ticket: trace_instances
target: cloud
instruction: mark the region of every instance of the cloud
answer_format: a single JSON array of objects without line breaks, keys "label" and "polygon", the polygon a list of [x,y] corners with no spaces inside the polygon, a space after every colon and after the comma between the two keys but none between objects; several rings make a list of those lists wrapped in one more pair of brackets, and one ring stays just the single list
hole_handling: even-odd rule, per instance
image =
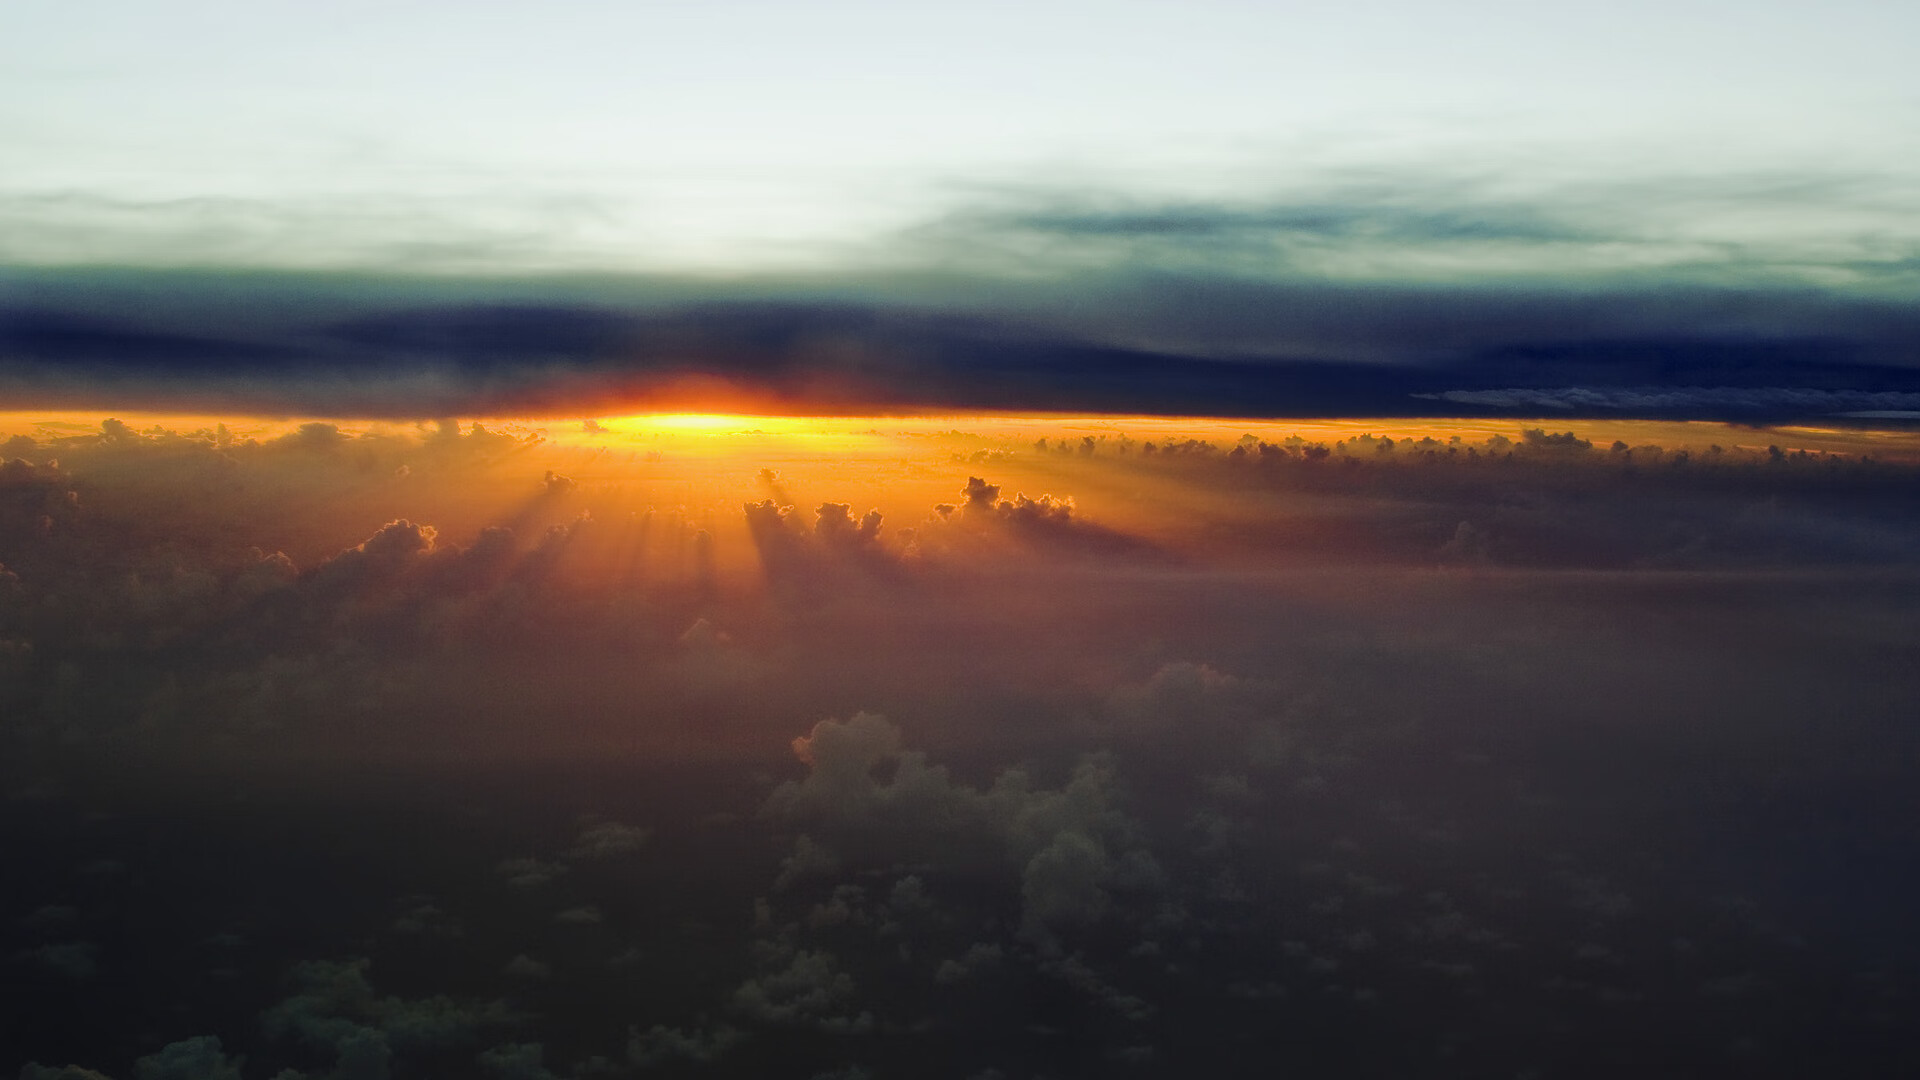
[{"label": "cloud", "polygon": [[1020,491],[1012,499],[1001,498],[1002,486],[970,475],[957,504],[937,504],[933,524],[941,527],[917,535],[921,551],[928,551],[953,538],[952,529],[968,530],[977,537],[982,531],[1009,539],[1037,551],[1099,555],[1156,556],[1162,554],[1149,543],[1128,533],[1077,516],[1073,498],[1048,494],[1031,497]]},{"label": "cloud", "polygon": [[500,1080],[559,1080],[544,1064],[544,1047],[537,1043],[511,1043],[491,1048],[479,1054],[477,1061],[485,1075]]},{"label": "cloud", "polygon": [[552,977],[553,969],[550,964],[533,958],[523,953],[515,955],[502,969],[504,973],[518,978],[536,981],[545,981]]},{"label": "cloud", "polygon": [[1516,413],[1544,409],[1586,416],[1609,414],[1682,418],[1706,416],[1758,420],[1781,420],[1818,417],[1849,418],[1858,413],[1898,414],[1920,409],[1920,391],[1833,390],[1816,388],[1699,386],[1687,387],[1567,387],[1454,390],[1414,396],[1459,405],[1491,407]]},{"label": "cloud", "polygon": [[[342,808],[383,838],[374,848],[330,849],[303,939],[363,940],[381,955],[294,974],[281,1003],[221,1031],[227,1049],[324,1077],[459,1069],[508,1036],[511,1062],[592,1076],[591,1044],[638,1026],[636,1062],[691,1068],[725,1041],[718,1015],[760,1043],[718,1063],[737,1072],[778,1056],[802,1073],[839,1062],[848,1032],[877,1070],[964,1043],[956,1074],[994,1060],[1020,1073],[1099,1059],[1099,1047],[1224,1048],[1279,994],[1336,1027],[1390,1021],[1431,1042],[1425,1007],[1462,979],[1491,998],[1565,974],[1582,1009],[1662,963],[1664,937],[1720,925],[1685,908],[1756,835],[1723,805],[1729,791],[1796,792],[1782,807],[1812,839],[1834,829],[1830,788],[1894,783],[1858,755],[1897,761],[1915,533],[1911,467],[1798,451],[1832,435],[1713,428],[1724,449],[1656,452],[1583,423],[1505,424],[1462,437],[1349,436],[1310,461],[1307,439],[1169,436],[1173,424],[1032,451],[1032,435],[893,441],[874,467],[778,458],[791,486],[822,491],[776,523],[807,557],[858,580],[858,551],[905,552],[898,520],[946,493],[946,521],[922,521],[902,581],[798,606],[757,586],[743,516],[714,526],[731,573],[705,594],[614,571],[646,525],[606,512],[605,491],[627,481],[641,501],[680,481],[657,460],[579,468],[557,447],[461,442],[447,454],[503,457],[477,474],[432,458],[436,429],[371,440],[341,427],[286,445],[160,431],[132,420],[37,439],[0,491],[57,518],[52,536],[8,541],[0,639],[19,644],[5,700],[7,752],[7,790],[27,792],[43,770],[72,784],[75,825],[26,800],[22,879],[49,883],[14,914],[48,903],[85,913],[38,918],[9,952],[96,935],[114,892],[73,865],[111,857],[152,878],[147,850],[224,850],[196,807],[209,790],[247,795],[248,820],[329,823]],[[180,1031],[208,1031],[270,971],[278,876],[306,865],[299,827],[247,842],[211,919],[261,945],[194,960],[218,974],[179,982]],[[1126,520],[1181,561],[1037,557],[1063,528]],[[587,479],[564,500],[595,515],[534,557],[546,467]],[[1647,848],[1621,821],[1716,821],[1705,871],[1685,836]],[[5,965],[44,1017],[74,988],[22,961]],[[1749,943],[1711,938],[1677,985],[1688,991]],[[136,978],[146,949],[116,935],[98,955],[101,973]],[[1782,994],[1806,989],[1804,960],[1756,958]],[[1589,940],[1623,962],[1618,986],[1605,985],[1574,952]],[[246,742],[221,725],[236,714],[270,716],[286,731]],[[949,459],[953,446],[1008,448],[991,472]],[[855,497],[898,481],[894,445],[918,461],[907,493]],[[510,992],[529,1012],[514,1030],[484,996]],[[1563,882],[1551,851],[1571,839],[1584,865]],[[760,484],[734,456],[727,507]],[[1471,1071],[1503,1071],[1498,1050],[1460,1050]],[[1579,1020],[1555,989],[1524,1008]],[[313,763],[296,745],[368,757]],[[327,521],[292,520],[285,507],[312,501]],[[67,1060],[57,1025],[38,1056]],[[1780,772],[1780,748],[1820,764]]]},{"label": "cloud", "polygon": [[651,837],[652,830],[643,827],[608,821],[587,824],[566,852],[566,858],[573,860],[607,859],[631,854],[641,849]]},{"label": "cloud", "polygon": [[100,946],[92,942],[76,941],[43,944],[17,954],[17,959],[55,976],[73,982],[90,981],[98,975]]},{"label": "cloud", "polygon": [[787,1026],[804,1025],[842,1034],[857,1034],[872,1030],[875,1022],[871,1013],[863,1010],[856,1015],[849,1011],[856,989],[850,976],[838,969],[832,955],[818,951],[797,950],[777,959],[775,969],[742,983],[732,995],[731,1006],[745,1017],[763,1022]]},{"label": "cloud", "polygon": [[1138,997],[1125,993],[1105,980],[1091,967],[1076,955],[1048,959],[1042,967],[1045,971],[1076,989],[1099,1001],[1125,1019],[1135,1024],[1144,1023],[1152,1017],[1155,1011],[1153,1007]]},{"label": "cloud", "polygon": [[1215,670],[1210,665],[1181,661],[1164,664],[1144,682],[1117,685],[1107,698],[1105,713],[1115,730],[1135,734],[1167,733],[1184,740],[1199,740],[1229,727],[1243,727],[1271,714],[1280,696],[1279,688],[1263,680],[1248,680]]},{"label": "cloud", "polygon": [[748,531],[769,581],[792,595],[814,601],[838,590],[897,584],[903,579],[900,555],[881,540],[883,516],[876,508],[856,517],[850,504],[829,502],[818,505],[811,528],[802,528],[791,505],[779,505],[772,498],[742,505]]},{"label": "cloud", "polygon": [[973,268],[1006,272],[1017,259],[1058,269],[1110,266],[1287,283],[1319,278],[1380,285],[1442,278],[1474,286],[1532,275],[1542,292],[1578,280],[1603,295],[1623,282],[1664,280],[1750,285],[1860,283],[1907,278],[1920,236],[1903,223],[1878,236],[1852,235],[1840,240],[1808,228],[1752,229],[1752,214],[1781,213],[1781,222],[1880,220],[1913,197],[1890,177],[1818,172],[1686,176],[1616,175],[1610,179],[1473,175],[1444,163],[1426,162],[1417,167],[1334,172],[1291,170],[1262,192],[1193,197],[1033,184],[976,201],[910,231],[911,239]]},{"label": "cloud", "polygon": [[1105,913],[1110,899],[1106,886],[1114,871],[1105,847],[1095,838],[1078,831],[1064,831],[1056,835],[1030,859],[1022,871],[1022,931],[1030,938],[1049,941],[1055,928],[1095,923]]},{"label": "cloud", "polygon": [[444,910],[424,897],[414,896],[402,898],[407,907],[390,926],[394,933],[418,935],[441,938],[458,938],[464,936],[465,930],[459,920],[453,918]]},{"label": "cloud", "polygon": [[135,1064],[135,1080],[242,1080],[238,1060],[229,1059],[222,1049],[221,1039],[213,1036],[202,1036],[169,1044],[157,1053],[140,1058]]},{"label": "cloud", "polygon": [[1004,952],[998,944],[983,942],[975,942],[962,955],[942,960],[935,972],[934,978],[937,983],[947,985],[963,982],[998,966],[1003,962]]},{"label": "cloud", "polygon": [[1554,218],[1535,206],[1418,207],[1383,201],[1367,204],[1352,201],[1258,205],[1191,203],[1126,207],[1070,207],[1052,212],[1041,210],[1008,213],[996,219],[985,215],[959,221],[970,231],[1001,229],[1066,236],[1195,240],[1214,246],[1221,238],[1234,237],[1265,243],[1282,236],[1321,237],[1364,237],[1395,241],[1473,241],[1510,240],[1558,242],[1596,239],[1597,231]]},{"label": "cloud", "polygon": [[[963,212],[910,238],[910,248],[956,272],[880,275],[855,267],[806,287],[772,281],[636,283],[624,292],[589,283],[506,286],[481,278],[320,281],[296,275],[257,274],[239,312],[222,278],[175,271],[27,273],[12,305],[0,305],[0,391],[30,407],[91,407],[102,384],[149,408],[223,408],[325,416],[574,415],[729,403],[820,412],[921,408],[1267,416],[1496,415],[1551,408],[1589,416],[1788,417],[1889,408],[1871,397],[1847,410],[1817,393],[1920,394],[1910,359],[1920,320],[1898,302],[1902,260],[1821,252],[1809,262],[1718,256],[1740,244],[1677,240],[1664,220],[1623,238],[1607,212],[1438,192],[1246,203],[1185,201],[1162,205],[1074,193]],[[1712,393],[1723,385],[1767,391],[1762,401]]]},{"label": "cloud", "polygon": [[19,1074],[19,1080],[112,1080],[103,1073],[73,1065],[57,1068],[30,1062],[22,1067]]},{"label": "cloud", "polygon": [[838,503],[824,503],[817,509],[814,533],[828,549],[847,550],[859,550],[867,548],[876,543],[881,529],[882,516],[878,510],[870,510],[855,520],[850,504]]},{"label": "cloud", "polygon": [[861,886],[843,884],[835,888],[831,897],[825,902],[814,906],[808,913],[805,921],[809,927],[816,930],[828,927],[850,925],[871,925],[874,921],[865,888]]},{"label": "cloud", "polygon": [[200,195],[177,198],[127,198],[96,190],[13,191],[0,200],[0,215],[8,240],[4,253],[8,261],[30,264],[150,265],[217,269],[255,265],[263,252],[273,252],[278,268],[347,269],[373,265],[430,271],[464,270],[556,253],[550,242],[558,235],[584,225],[603,212],[590,199],[544,196],[490,202],[483,210],[458,197],[419,198],[344,194],[268,199],[223,195]]},{"label": "cloud", "polygon": [[427,554],[433,550],[437,530],[430,526],[420,525],[401,518],[382,526],[372,537],[339,558],[348,559],[356,553],[375,566],[383,567],[406,563],[412,556]]},{"label": "cloud", "polygon": [[503,1023],[507,1014],[499,1003],[463,1004],[443,995],[413,999],[378,995],[367,977],[372,962],[364,957],[345,961],[306,961],[295,966],[290,974],[296,992],[264,1012],[260,1021],[268,1039],[288,1039],[332,1057],[343,1080],[348,1076],[378,1075],[391,1057],[433,1053],[472,1044],[482,1029]]},{"label": "cloud", "polygon": [[508,859],[492,868],[494,873],[507,879],[507,883],[516,888],[539,888],[567,871],[562,863],[544,863],[538,859]]},{"label": "cloud", "polygon": [[657,1024],[644,1031],[630,1030],[626,1058],[633,1066],[643,1069],[679,1061],[703,1064],[715,1061],[746,1040],[746,1034],[737,1028],[723,1023],[706,1028],[682,1029]]},{"label": "cloud", "polygon": [[783,858],[778,875],[772,885],[776,891],[783,890],[806,878],[826,876],[837,872],[842,864],[840,858],[804,833],[796,837],[790,853]]},{"label": "cloud", "polygon": [[[863,712],[846,721],[822,721],[794,743],[794,753],[810,770],[804,780],[783,782],[770,796],[763,812],[831,836],[834,849],[867,865],[908,862],[1011,872],[1019,883],[1021,933],[1045,949],[1058,949],[1058,936],[1100,921],[1109,911],[1114,889],[1138,897],[1160,888],[1158,866],[1142,843],[1134,823],[1120,810],[1113,761],[1096,755],[1080,762],[1060,789],[1036,788],[1024,770],[1006,769],[984,790],[955,782],[944,767],[930,764],[922,752],[904,749],[898,728],[882,716]],[[795,876],[783,870],[783,882]]]}]

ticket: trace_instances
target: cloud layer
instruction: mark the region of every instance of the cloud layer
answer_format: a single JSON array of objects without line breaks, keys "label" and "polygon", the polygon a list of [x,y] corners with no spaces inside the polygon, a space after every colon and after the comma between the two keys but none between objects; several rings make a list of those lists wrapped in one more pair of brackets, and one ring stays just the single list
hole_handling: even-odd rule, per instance
[{"label": "cloud layer", "polygon": [[1913,1061],[1902,1023],[1920,997],[1904,853],[1911,849],[1913,603],[1920,599],[1914,464],[1885,436],[1709,427],[1512,427],[1294,434],[1189,421],[848,421],[851,431],[659,433],[610,422],[576,431],[234,419],[201,427],[47,420],[0,443],[0,818],[14,887],[0,902],[0,981],[22,1005],[0,1048],[31,1077],[636,1077],[673,1074],[1270,1076],[1272,1070],[1461,1076],[1683,1064],[1700,1073],[1898,1072]]}]

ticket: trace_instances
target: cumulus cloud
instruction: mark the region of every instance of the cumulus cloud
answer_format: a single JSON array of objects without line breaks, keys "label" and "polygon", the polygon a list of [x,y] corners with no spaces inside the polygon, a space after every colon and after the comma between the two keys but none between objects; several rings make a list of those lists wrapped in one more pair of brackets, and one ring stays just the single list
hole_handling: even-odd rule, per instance
[{"label": "cumulus cloud", "polygon": [[626,1057],[629,1063],[643,1069],[679,1061],[706,1064],[717,1060],[746,1039],[746,1033],[722,1022],[711,1026],[687,1029],[656,1024],[644,1031],[633,1029],[629,1034]]},{"label": "cumulus cloud", "polygon": [[1137,1024],[1149,1020],[1155,1011],[1151,1005],[1136,996],[1126,993],[1108,982],[1078,956],[1067,956],[1048,959],[1044,965],[1044,970],[1067,984],[1099,1001],[1127,1020]]},{"label": "cumulus cloud", "polygon": [[212,1036],[202,1036],[169,1044],[157,1053],[140,1058],[135,1064],[135,1080],[241,1080],[240,1062],[227,1056],[223,1051],[220,1038]]},{"label": "cumulus cloud", "polygon": [[402,899],[406,909],[391,924],[391,930],[396,933],[449,939],[463,936],[465,932],[462,923],[425,897],[407,897]]},{"label": "cumulus cloud", "polygon": [[975,942],[960,956],[943,959],[935,971],[934,980],[942,985],[960,983],[999,966],[1003,961],[1003,950],[997,943]]},{"label": "cumulus cloud", "polygon": [[1067,831],[1057,834],[1027,862],[1022,871],[1022,930],[1028,937],[1049,942],[1056,927],[1085,925],[1096,921],[1105,913],[1109,900],[1106,884],[1113,874],[1112,861],[1101,842],[1081,832]]},{"label": "cumulus cloud", "polygon": [[555,1074],[546,1067],[544,1061],[544,1047],[538,1043],[510,1043],[490,1048],[478,1055],[477,1062],[486,1076],[500,1080],[558,1080]]},{"label": "cumulus cloud", "polygon": [[839,969],[832,955],[818,951],[797,950],[777,957],[774,968],[741,984],[732,995],[732,1007],[750,1019],[781,1025],[803,1025],[841,1034],[856,1034],[871,1031],[875,1023],[871,1011],[850,1012],[856,990],[851,976]]},{"label": "cumulus cloud", "polygon": [[[1075,501],[1069,496],[1015,494],[1011,499],[1001,498],[1002,486],[970,475],[957,504],[938,504],[934,509],[936,523],[1007,538],[1035,550],[1066,553],[1139,555],[1157,553],[1152,546],[1139,538],[1076,515]],[[952,539],[951,534],[933,533],[934,540]]]},{"label": "cumulus cloud", "polygon": [[333,1059],[337,1071],[348,1076],[377,1075],[394,1056],[436,1052],[472,1044],[482,1029],[503,1023],[508,1015],[499,1003],[463,1004],[443,995],[414,999],[378,994],[367,977],[372,962],[364,957],[346,961],[309,961],[296,965],[290,975],[296,992],[262,1014],[262,1027],[268,1038],[289,1040]]},{"label": "cumulus cloud", "polygon": [[1439,550],[1439,554],[1447,561],[1468,564],[1480,564],[1488,562],[1490,558],[1487,534],[1464,519],[1456,526],[1453,534]]},{"label": "cumulus cloud", "polygon": [[805,833],[796,837],[790,853],[784,857],[773,886],[777,890],[785,889],[802,880],[811,877],[822,877],[837,872],[842,864],[841,859]]},{"label": "cumulus cloud", "polygon": [[1107,913],[1113,888],[1141,895],[1158,887],[1158,867],[1120,806],[1113,761],[1097,756],[1082,761],[1059,789],[1036,788],[1026,771],[1006,769],[984,790],[955,781],[943,766],[930,764],[922,752],[904,749],[899,729],[884,717],[864,712],[846,721],[823,721],[794,743],[795,754],[810,769],[806,779],[780,784],[766,803],[766,813],[835,836],[837,849],[858,850],[864,860],[982,861],[1014,871],[1020,883],[1022,933],[1045,948],[1057,948],[1056,932],[1096,923]]},{"label": "cumulus cloud", "polygon": [[651,830],[644,827],[603,820],[586,825],[566,852],[566,858],[577,860],[604,859],[631,854],[641,849],[651,836]]},{"label": "cumulus cloud", "polygon": [[1057,498],[1046,493],[1034,499],[1020,492],[1011,500],[999,498],[1001,487],[977,477],[970,477],[964,490],[962,508],[970,514],[988,516],[1016,528],[1040,529],[1067,525],[1073,518],[1073,501],[1069,498]]},{"label": "cumulus cloud", "polygon": [[29,1062],[20,1069],[19,1080],[111,1080],[111,1078],[100,1072],[74,1065],[69,1065],[57,1068]]},{"label": "cumulus cloud", "polygon": [[1123,745],[1149,746],[1188,763],[1196,770],[1215,768],[1271,767],[1286,757],[1298,733],[1295,712],[1298,692],[1275,680],[1241,677],[1187,660],[1165,663],[1144,681],[1119,683],[1106,695],[1096,729]]},{"label": "cumulus cloud", "polygon": [[553,969],[550,964],[521,953],[514,956],[502,969],[504,973],[519,978],[537,981],[544,981],[552,977]]},{"label": "cumulus cloud", "polygon": [[881,541],[883,515],[876,508],[856,517],[850,504],[826,502],[816,508],[811,528],[800,525],[793,507],[768,499],[743,505],[749,534],[768,579],[778,587],[815,599],[830,591],[898,581],[901,567],[898,553]]},{"label": "cumulus cloud", "polygon": [[396,519],[382,526],[364,541],[329,560],[315,572],[314,588],[349,593],[395,578],[424,563],[425,558],[434,551],[438,533],[433,526],[420,524],[404,519]]},{"label": "cumulus cloud", "polygon": [[505,860],[495,865],[495,872],[506,880],[508,884],[518,888],[532,888],[548,884],[568,870],[564,864],[523,857]]},{"label": "cumulus cloud", "polygon": [[1215,670],[1209,665],[1182,661],[1165,664],[1143,683],[1119,685],[1110,693],[1106,709],[1116,723],[1126,728],[1146,730],[1171,728],[1200,729],[1231,714],[1240,718],[1268,703],[1273,688]]},{"label": "cumulus cloud", "polygon": [[870,510],[855,520],[850,504],[838,503],[824,503],[817,509],[814,533],[823,543],[832,548],[858,548],[875,542],[880,532],[882,517],[878,510]]}]

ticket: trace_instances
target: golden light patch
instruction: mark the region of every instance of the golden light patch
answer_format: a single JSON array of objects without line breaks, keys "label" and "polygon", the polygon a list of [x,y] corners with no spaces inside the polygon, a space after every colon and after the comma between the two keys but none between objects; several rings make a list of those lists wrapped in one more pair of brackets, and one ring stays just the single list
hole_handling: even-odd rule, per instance
[{"label": "golden light patch", "polygon": [[698,434],[727,434],[766,429],[768,425],[785,426],[787,418],[764,418],[730,414],[684,413],[633,415],[602,422],[603,426],[619,431],[638,432],[657,430]]}]

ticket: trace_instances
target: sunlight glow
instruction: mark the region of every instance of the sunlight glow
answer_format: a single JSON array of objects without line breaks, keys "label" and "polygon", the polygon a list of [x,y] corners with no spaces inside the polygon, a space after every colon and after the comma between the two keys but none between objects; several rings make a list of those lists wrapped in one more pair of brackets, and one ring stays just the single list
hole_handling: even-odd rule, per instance
[{"label": "sunlight glow", "polygon": [[769,422],[789,422],[790,418],[757,417],[734,414],[671,413],[632,416],[616,419],[603,425],[621,430],[665,429],[680,432],[714,434],[742,433],[754,430],[767,431]]},{"label": "sunlight glow", "polygon": [[[554,447],[678,451],[734,458],[780,452],[899,456],[904,448],[970,440],[1019,452],[1043,437],[1052,440],[1127,436],[1140,441],[1199,439],[1227,448],[1246,436],[1278,443],[1292,436],[1329,443],[1366,434],[1380,438],[1480,442],[1496,434],[1518,439],[1523,429],[1571,430],[1603,449],[1614,441],[1703,450],[1714,444],[1764,451],[1768,445],[1814,453],[1871,454],[1884,460],[1920,461],[1920,433],[1909,427],[1820,427],[1805,425],[1758,429],[1718,423],[1638,420],[1382,418],[1265,420],[1203,417],[1030,414],[835,416],[687,412],[635,414],[570,421],[552,417],[472,417],[450,422],[459,430],[477,423],[492,432],[539,439]],[[34,437],[55,446],[65,439],[98,440],[105,419],[115,417],[136,434],[195,438],[220,445],[281,438],[307,426],[324,423],[348,438],[426,438],[441,422],[388,422],[342,418],[205,415],[117,410],[97,412],[0,411],[0,435]]]}]

